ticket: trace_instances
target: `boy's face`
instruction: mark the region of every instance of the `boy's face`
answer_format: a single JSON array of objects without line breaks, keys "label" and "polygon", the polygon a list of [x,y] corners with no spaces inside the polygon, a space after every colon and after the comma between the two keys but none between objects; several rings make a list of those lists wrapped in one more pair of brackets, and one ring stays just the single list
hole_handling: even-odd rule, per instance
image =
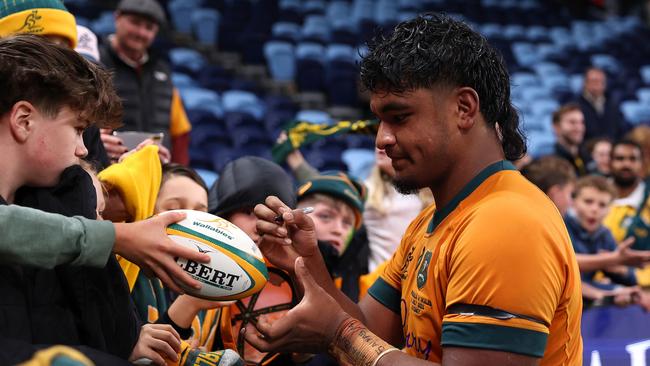
[{"label": "boy's face", "polygon": [[612,199],[613,198],[609,192],[601,191],[593,187],[583,187],[577,194],[574,200],[574,207],[576,215],[580,224],[587,232],[592,233],[598,229],[607,213]]},{"label": "boy's face", "polygon": [[88,124],[78,118],[78,114],[67,107],[62,107],[55,117],[47,116],[34,107],[26,119],[28,123],[22,125],[27,137],[24,142],[29,163],[25,168],[31,170],[26,176],[25,184],[35,186],[53,186],[58,183],[61,172],[66,168],[78,163],[80,159],[86,156],[88,152],[84,144],[82,133]]},{"label": "boy's face", "polygon": [[257,243],[260,237],[257,232],[256,225],[257,219],[255,215],[252,210],[239,210],[241,211],[236,211],[224,218],[232,223],[238,227],[248,235],[253,241]]},{"label": "boy's face", "polygon": [[[314,211],[309,215],[314,222],[317,239],[321,241],[327,242],[337,250],[339,256],[343,254],[349,243],[349,238],[354,228],[355,222],[355,217],[353,209],[349,205],[337,200],[335,201],[341,204],[333,205],[322,202],[318,202],[313,205]],[[305,206],[298,204],[299,208]]]},{"label": "boy's face", "polygon": [[162,185],[155,205],[155,213],[165,212],[170,210],[183,209],[193,210],[207,212],[207,207],[208,199],[207,192],[200,185],[190,178],[183,176],[172,176],[165,181]]}]

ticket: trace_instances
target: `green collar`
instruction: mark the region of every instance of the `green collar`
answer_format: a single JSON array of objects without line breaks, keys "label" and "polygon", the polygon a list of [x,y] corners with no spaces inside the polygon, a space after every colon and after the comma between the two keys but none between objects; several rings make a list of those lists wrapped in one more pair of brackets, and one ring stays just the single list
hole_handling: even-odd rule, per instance
[{"label": "green collar", "polygon": [[515,166],[510,162],[506,160],[503,160],[492,164],[485,168],[464,186],[458,194],[444,207],[436,210],[428,226],[427,233],[432,233],[439,224],[467,197],[481,184],[488,178],[495,173],[505,170],[516,170]]}]

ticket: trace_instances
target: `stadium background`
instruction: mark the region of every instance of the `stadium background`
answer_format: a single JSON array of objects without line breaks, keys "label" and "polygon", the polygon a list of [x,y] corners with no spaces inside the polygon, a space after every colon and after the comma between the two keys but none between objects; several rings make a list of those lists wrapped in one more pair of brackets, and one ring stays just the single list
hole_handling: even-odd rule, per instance
[{"label": "stadium background", "polygon": [[[537,157],[552,153],[555,140],[551,124],[552,112],[581,93],[584,71],[590,64],[606,70],[608,78],[608,97],[618,102],[625,121],[629,126],[650,123],[650,29],[647,24],[650,6],[646,1],[424,0],[230,0],[159,0],[166,10],[170,25],[156,40],[153,50],[168,57],[173,69],[172,80],[179,90],[192,125],[190,153],[191,163],[210,182],[227,162],[244,155],[256,155],[271,159],[271,148],[286,122],[296,120],[329,124],[340,119],[369,119],[367,96],[358,87],[358,61],[365,51],[364,43],[378,32],[390,30],[397,23],[424,11],[439,11],[469,23],[501,51],[511,75],[513,102],[520,111],[530,155]],[[585,340],[585,365],[645,365],[650,357],[650,317],[637,308],[619,309],[608,307],[587,310],[583,318],[583,336]],[[319,141],[301,149],[307,160],[319,170],[344,170],[364,178],[374,161],[372,136],[347,135]],[[77,23],[93,30],[101,40],[114,31],[113,11],[117,1],[67,0],[64,5],[76,16]]]}]

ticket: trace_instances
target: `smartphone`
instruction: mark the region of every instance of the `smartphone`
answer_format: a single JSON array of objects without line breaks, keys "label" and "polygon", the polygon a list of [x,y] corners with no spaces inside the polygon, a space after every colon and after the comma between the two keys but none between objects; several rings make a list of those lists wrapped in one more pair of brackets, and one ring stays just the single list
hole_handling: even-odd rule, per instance
[{"label": "smartphone", "polygon": [[161,145],[164,138],[164,133],[162,132],[158,133],[137,131],[114,131],[113,135],[120,138],[128,149],[131,150],[135,149],[140,143],[147,139],[152,139],[156,145]]}]

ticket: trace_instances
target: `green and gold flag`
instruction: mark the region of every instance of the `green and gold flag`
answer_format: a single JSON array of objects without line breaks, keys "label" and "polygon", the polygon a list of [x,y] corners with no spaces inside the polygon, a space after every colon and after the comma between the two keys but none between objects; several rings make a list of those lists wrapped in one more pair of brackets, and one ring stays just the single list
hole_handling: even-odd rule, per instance
[{"label": "green and gold flag", "polygon": [[365,120],[349,121],[339,121],[333,124],[320,124],[301,121],[294,121],[288,124],[284,130],[288,136],[285,141],[275,144],[272,149],[272,156],[275,162],[280,163],[284,162],[288,154],[292,151],[318,140],[336,135],[347,134],[376,134],[379,124],[378,120]]}]

